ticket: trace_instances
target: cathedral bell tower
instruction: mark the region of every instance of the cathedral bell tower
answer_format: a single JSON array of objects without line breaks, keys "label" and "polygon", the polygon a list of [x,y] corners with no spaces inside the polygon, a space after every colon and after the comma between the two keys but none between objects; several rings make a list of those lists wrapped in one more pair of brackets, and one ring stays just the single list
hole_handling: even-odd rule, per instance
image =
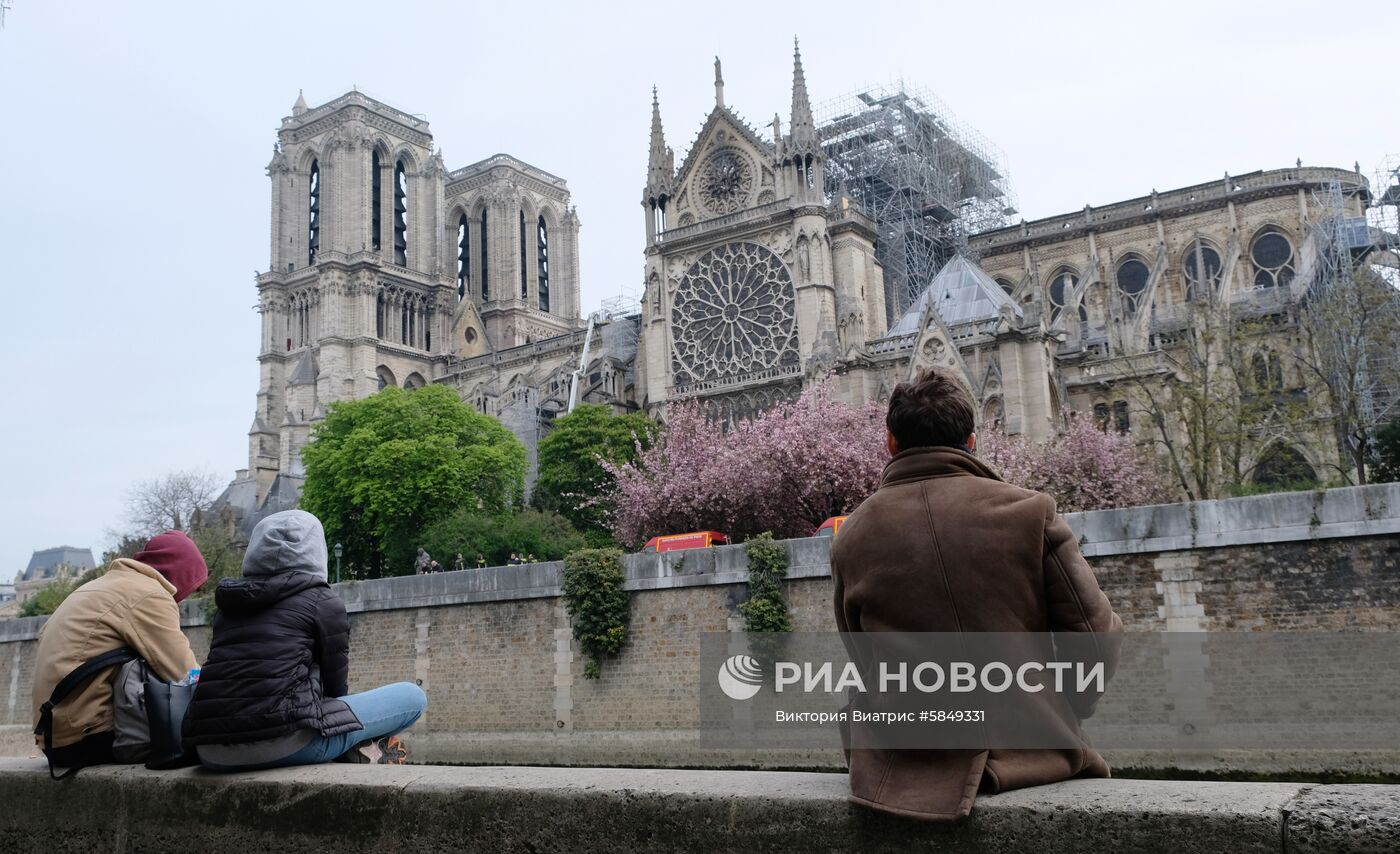
[{"label": "cathedral bell tower", "polygon": [[250,440],[250,474],[257,483],[259,505],[269,492],[295,494],[302,474],[301,450],[330,402],[367,396],[387,384],[424,385],[438,370],[458,300],[449,278],[438,235],[445,169],[433,148],[428,123],[353,91],[312,110],[301,95],[281,125],[268,172],[272,187],[270,269],[257,278],[262,326],[259,391]]}]

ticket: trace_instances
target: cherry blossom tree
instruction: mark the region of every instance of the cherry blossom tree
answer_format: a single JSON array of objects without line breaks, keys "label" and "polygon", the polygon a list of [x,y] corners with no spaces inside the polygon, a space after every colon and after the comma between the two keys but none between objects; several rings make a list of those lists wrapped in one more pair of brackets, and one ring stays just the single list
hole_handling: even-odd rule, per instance
[{"label": "cherry blossom tree", "polygon": [[1134,443],[1129,436],[1103,430],[1088,417],[1066,411],[1064,415],[1065,426],[1059,435],[1045,442],[1032,442],[1020,436],[1009,436],[997,430],[978,435],[978,456],[1009,483],[1049,494],[1054,497],[1061,512],[1068,512],[1168,502],[1176,500],[1176,494],[1160,462]]},{"label": "cherry blossom tree", "polygon": [[[659,440],[645,449],[638,444],[635,461],[621,464],[600,463],[617,481],[608,523],[616,541],[634,549],[654,535],[714,529],[740,540],[769,530],[778,538],[808,536],[828,517],[849,513],[876,489],[886,461],[884,408],[875,402],[854,406],[834,401],[828,382],[810,386],[794,401],[776,406],[726,430],[693,401],[668,406],[668,422]],[[1068,413],[1063,434],[1041,444],[995,432],[979,435],[978,456],[1010,483],[1052,494],[1062,512],[1174,501],[1174,494],[1160,465],[1126,436],[1100,431],[1089,418]]]},{"label": "cherry blossom tree", "polygon": [[633,548],[655,535],[700,530],[720,530],[739,540],[768,530],[778,537],[808,536],[829,516],[849,513],[876,488],[887,455],[883,446],[883,409],[876,403],[852,406],[833,401],[829,384],[817,383],[805,390],[795,401],[780,404],[727,430],[708,419],[700,404],[685,401],[668,407],[668,421],[662,441],[639,451],[635,462],[619,465],[603,464],[616,478],[617,492],[611,523],[614,538]]}]

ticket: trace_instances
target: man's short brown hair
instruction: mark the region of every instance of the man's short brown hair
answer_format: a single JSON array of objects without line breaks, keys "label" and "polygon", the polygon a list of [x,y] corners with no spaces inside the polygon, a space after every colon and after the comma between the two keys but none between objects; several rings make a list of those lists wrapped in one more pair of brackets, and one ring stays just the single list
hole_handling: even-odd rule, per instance
[{"label": "man's short brown hair", "polygon": [[891,396],[885,423],[901,451],[916,447],[939,446],[962,447],[974,429],[974,413],[972,400],[964,387],[950,372],[937,368],[923,370],[914,380],[897,385]]}]

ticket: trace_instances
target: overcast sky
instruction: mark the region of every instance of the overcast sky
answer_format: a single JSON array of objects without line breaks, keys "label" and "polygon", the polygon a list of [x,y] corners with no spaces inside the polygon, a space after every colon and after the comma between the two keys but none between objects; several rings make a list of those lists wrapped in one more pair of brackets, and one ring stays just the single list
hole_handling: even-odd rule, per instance
[{"label": "overcast sky", "polygon": [[253,274],[268,269],[269,185],[265,172],[278,126],[302,89],[313,107],[355,87],[393,106],[426,117],[450,169],[505,151],[567,179],[581,218],[583,308],[641,283],[643,220],[639,200],[645,175],[652,84],[658,85],[667,138],[679,162],[713,104],[712,61],[723,57],[727,103],[759,129],[790,109],[792,36],[800,36],[808,84],[815,101],[898,79],[933,91],[961,121],[980,131],[1004,152],[1024,216],[1036,218],[1248,171],[1305,163],[1374,169],[1388,152],[1400,152],[1389,3],[1001,3],[645,3],[492,3],[333,2],[131,3],[13,0],[0,35],[0,281],[3,285],[3,360],[11,380],[0,428],[7,477],[0,489],[0,577],[9,580],[35,549],[64,544],[102,549],[122,522],[123,495],[133,482],[177,469],[207,469],[226,479],[247,463],[246,435],[256,402],[258,330]]}]

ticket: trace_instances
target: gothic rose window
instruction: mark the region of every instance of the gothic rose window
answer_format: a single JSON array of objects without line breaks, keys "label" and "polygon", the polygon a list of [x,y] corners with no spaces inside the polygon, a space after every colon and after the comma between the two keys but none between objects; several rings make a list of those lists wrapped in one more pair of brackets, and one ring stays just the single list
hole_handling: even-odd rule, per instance
[{"label": "gothic rose window", "polygon": [[795,364],[798,358],[795,313],[795,294],[791,276],[781,259],[768,248],[753,243],[735,242],[707,251],[685,272],[678,285],[671,312],[674,381],[677,385],[742,375]]},{"label": "gothic rose window", "polygon": [[736,151],[729,149],[721,149],[709,156],[702,167],[700,178],[701,197],[706,208],[715,214],[725,214],[739,209],[748,200],[753,184],[752,170],[746,159]]}]

